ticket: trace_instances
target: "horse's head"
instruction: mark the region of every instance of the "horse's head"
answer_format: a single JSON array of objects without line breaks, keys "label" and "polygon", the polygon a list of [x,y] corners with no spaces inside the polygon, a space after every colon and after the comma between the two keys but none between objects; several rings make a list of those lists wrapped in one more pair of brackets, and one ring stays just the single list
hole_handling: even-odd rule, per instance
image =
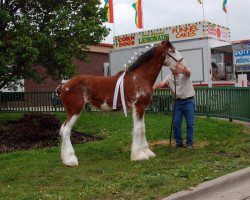
[{"label": "horse's head", "polygon": [[169,40],[165,40],[167,41],[163,41],[160,46],[162,47],[162,55],[165,56],[164,65],[172,69],[176,69],[177,68],[179,64],[181,64],[185,65],[185,64],[184,60],[182,56],[173,46]]}]

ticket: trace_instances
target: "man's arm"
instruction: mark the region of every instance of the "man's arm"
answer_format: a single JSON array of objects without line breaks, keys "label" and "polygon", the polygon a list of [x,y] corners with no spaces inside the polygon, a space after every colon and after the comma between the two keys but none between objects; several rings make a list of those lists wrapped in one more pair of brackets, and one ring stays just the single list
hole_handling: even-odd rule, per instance
[{"label": "man's arm", "polygon": [[157,83],[153,86],[153,90],[158,90],[156,89],[162,88],[166,86],[167,86],[167,81],[165,80],[162,81]]}]

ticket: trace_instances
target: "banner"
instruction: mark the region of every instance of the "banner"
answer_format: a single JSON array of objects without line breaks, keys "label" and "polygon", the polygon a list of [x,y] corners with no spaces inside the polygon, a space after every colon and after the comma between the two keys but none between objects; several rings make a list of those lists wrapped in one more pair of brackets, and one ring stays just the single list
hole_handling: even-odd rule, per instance
[{"label": "banner", "polygon": [[138,28],[143,28],[142,19],[142,0],[136,0],[136,2],[132,5],[135,10],[135,23]]},{"label": "banner", "polygon": [[105,3],[104,8],[108,9],[107,10],[107,12],[106,19],[108,23],[114,23],[113,8],[113,0],[105,0]]},{"label": "banner", "polygon": [[227,12],[227,0],[223,0],[223,10],[226,14]]}]

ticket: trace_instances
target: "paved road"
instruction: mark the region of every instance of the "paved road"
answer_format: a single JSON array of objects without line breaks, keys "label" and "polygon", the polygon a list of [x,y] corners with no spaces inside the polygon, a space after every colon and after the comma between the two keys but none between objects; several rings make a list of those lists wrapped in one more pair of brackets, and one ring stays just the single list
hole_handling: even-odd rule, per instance
[{"label": "paved road", "polygon": [[169,196],[169,197],[162,199],[165,200],[250,200],[250,167],[249,167],[242,170],[226,175],[210,181],[205,182],[193,188],[189,188],[189,190],[185,190]]},{"label": "paved road", "polygon": [[234,185],[231,187],[230,187],[211,195],[210,197],[203,199],[206,200],[250,200],[250,179],[246,180],[248,181],[239,182],[241,183]]}]

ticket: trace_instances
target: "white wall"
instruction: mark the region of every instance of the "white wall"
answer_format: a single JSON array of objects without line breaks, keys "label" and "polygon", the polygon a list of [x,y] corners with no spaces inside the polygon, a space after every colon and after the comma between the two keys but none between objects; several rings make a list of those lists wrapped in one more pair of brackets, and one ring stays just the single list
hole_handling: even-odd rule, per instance
[{"label": "white wall", "polygon": [[204,39],[200,40],[194,39],[196,40],[190,40],[179,42],[172,43],[180,52],[183,56],[185,60],[187,65],[191,70],[192,71],[191,78],[193,82],[198,83],[208,83],[209,81],[209,71],[211,68],[211,51],[210,49],[208,40]]},{"label": "white wall", "polygon": [[[18,90],[13,91],[15,90],[4,88],[0,90],[0,91],[5,92],[24,92],[25,91],[24,87],[20,86],[20,84],[18,84],[16,85],[17,89]],[[19,81],[23,84],[21,85],[24,85],[24,79],[23,79]]]},{"label": "white wall", "polygon": [[[211,67],[211,54],[210,47],[208,52],[206,45],[209,43],[205,39],[201,40],[192,40],[177,42],[173,42],[173,44],[177,50],[181,53],[185,60],[187,65],[192,71],[191,77],[194,83],[208,83],[209,71]],[[124,64],[134,56],[134,52],[138,52],[142,47],[135,47],[133,48],[129,48],[117,50],[112,50],[110,54],[110,63],[111,75],[115,74],[119,71],[124,69]],[[163,67],[157,79],[157,81],[163,80],[170,72],[170,71],[167,67]]]},{"label": "white wall", "polygon": [[[131,61],[131,57],[136,57],[134,52],[138,53],[142,51],[140,50],[144,50],[145,52],[145,47],[147,46],[141,46],[139,47],[128,48],[124,49],[112,50],[110,54],[110,65],[111,75],[115,75],[118,72],[122,70],[124,70],[124,64],[126,64],[130,59]],[[166,69],[166,67],[163,67],[156,81],[157,82],[164,79],[166,74],[168,73]]]}]

